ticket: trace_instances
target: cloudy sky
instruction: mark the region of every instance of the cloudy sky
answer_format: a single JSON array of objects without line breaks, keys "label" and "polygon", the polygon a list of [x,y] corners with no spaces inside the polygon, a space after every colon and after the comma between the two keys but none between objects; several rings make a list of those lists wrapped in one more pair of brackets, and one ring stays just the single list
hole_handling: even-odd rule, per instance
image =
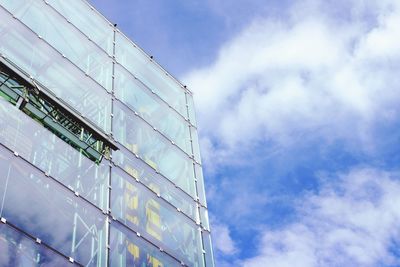
[{"label": "cloudy sky", "polygon": [[400,36],[400,0],[194,0],[91,0],[92,4],[194,92],[200,131],[202,155],[205,169],[208,201],[212,226],[214,247],[217,266],[273,267],[356,266],[400,266]]}]

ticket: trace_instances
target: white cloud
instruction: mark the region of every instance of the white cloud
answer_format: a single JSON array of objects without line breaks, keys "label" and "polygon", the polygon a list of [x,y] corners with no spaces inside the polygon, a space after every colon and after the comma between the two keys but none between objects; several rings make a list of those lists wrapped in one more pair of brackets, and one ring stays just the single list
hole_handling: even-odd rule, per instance
[{"label": "white cloud", "polygon": [[224,255],[232,255],[236,253],[237,251],[236,245],[230,235],[230,231],[227,225],[222,224],[213,222],[213,230],[212,234],[213,238],[214,250],[217,254],[221,253]]},{"label": "white cloud", "polygon": [[298,212],[298,222],[284,227],[280,230],[264,232],[257,256],[243,261],[239,265],[253,267],[273,267],[294,266],[303,267],[326,266],[383,266],[388,265],[397,267],[400,263],[389,250],[398,248],[395,242],[400,242],[400,212],[398,208],[400,204],[400,187],[399,174],[370,169],[356,169],[344,175],[340,175],[339,182],[326,182],[319,193],[310,195],[299,201]]},{"label": "white cloud", "polygon": [[[378,123],[388,125],[399,118],[400,84],[399,74],[400,62],[400,2],[393,0],[372,1],[366,0],[329,0],[325,1],[306,0],[295,3],[286,17],[278,18],[259,18],[221,48],[218,57],[211,66],[188,73],[184,79],[195,94],[202,148],[202,155],[208,169],[219,169],[223,163],[240,168],[239,164],[255,164],[247,158],[258,152],[257,158],[269,159],[277,153],[284,154],[297,144],[336,143],[346,146],[341,151],[354,147],[357,155],[373,154],[377,143],[375,133]],[[298,204],[305,207],[297,210],[298,222],[274,231],[264,231],[257,256],[234,264],[253,267],[308,266],[380,266],[387,264],[400,265],[390,251],[391,242],[398,241],[400,213],[395,207],[400,203],[400,184],[391,178],[391,173],[370,169],[361,169],[341,176],[339,185],[327,181],[320,192],[300,199]],[[234,201],[236,197],[229,197],[224,212],[237,225],[241,218],[232,218],[231,214],[246,215]],[[256,193],[246,196],[253,205],[263,208],[268,201],[266,193],[259,200]],[[247,184],[252,184],[256,179],[248,176],[243,186],[231,189],[243,191]],[[266,169],[265,184],[270,183]],[[262,148],[256,146],[260,143],[269,145]],[[237,195],[237,200],[244,199],[243,195]],[[250,186],[248,191],[257,189]]]},{"label": "white cloud", "polygon": [[[400,55],[400,33],[399,29],[400,13],[397,1],[353,1],[342,9],[350,8],[348,13],[343,12],[343,17],[333,17],[329,12],[331,1],[300,1],[293,9],[290,17],[281,20],[273,19],[257,19],[235,38],[222,47],[218,57],[213,65],[190,73],[184,79],[195,93],[195,98],[202,135],[203,157],[208,165],[213,165],[234,160],[238,150],[243,150],[256,141],[265,140],[282,145],[293,143],[304,135],[315,135],[330,139],[340,138],[360,142],[359,146],[368,151],[373,145],[368,134],[377,119],[386,119],[393,116],[394,103],[400,99],[400,82],[397,78]],[[393,114],[386,118],[383,114]]]}]

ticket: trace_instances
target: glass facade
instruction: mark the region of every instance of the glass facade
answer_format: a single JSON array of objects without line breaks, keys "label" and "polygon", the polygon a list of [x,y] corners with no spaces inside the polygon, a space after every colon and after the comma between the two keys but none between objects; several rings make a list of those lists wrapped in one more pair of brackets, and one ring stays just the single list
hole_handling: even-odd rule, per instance
[{"label": "glass facade", "polygon": [[214,266],[197,131],[192,94],[84,0],[0,0],[0,266],[7,266],[147,266],[156,267],[179,266],[210,267]]}]

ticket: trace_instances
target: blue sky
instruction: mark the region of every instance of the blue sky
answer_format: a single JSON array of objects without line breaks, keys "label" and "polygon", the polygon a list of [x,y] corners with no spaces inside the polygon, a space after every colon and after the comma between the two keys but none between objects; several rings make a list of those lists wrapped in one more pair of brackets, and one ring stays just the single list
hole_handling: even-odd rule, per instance
[{"label": "blue sky", "polygon": [[205,170],[207,190],[217,266],[273,267],[290,266],[400,266],[400,167],[400,104],[400,2],[396,0],[283,1],[279,0],[156,0],[118,1],[92,0],[92,4],[170,72],[176,76],[194,92],[200,130],[201,148]]}]

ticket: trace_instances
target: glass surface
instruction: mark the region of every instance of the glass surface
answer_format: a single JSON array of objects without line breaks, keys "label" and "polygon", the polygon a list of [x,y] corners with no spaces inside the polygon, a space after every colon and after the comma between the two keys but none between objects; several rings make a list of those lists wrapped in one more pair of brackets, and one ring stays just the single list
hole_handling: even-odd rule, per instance
[{"label": "glass surface", "polygon": [[150,90],[131,74],[120,65],[116,63],[115,68],[115,94],[117,98],[141,115],[144,119],[166,136],[188,154],[192,155],[190,140],[189,125],[187,121],[174,110],[170,108],[167,104],[153,94]]},{"label": "glass surface", "polygon": [[204,266],[209,267],[214,267],[214,263],[212,245],[211,240],[210,233],[206,231],[202,231],[203,244],[205,253],[204,256],[206,265]]},{"label": "glass surface", "polygon": [[195,112],[194,102],[193,95],[189,94],[186,94],[187,98],[188,109],[189,119],[192,125],[196,126],[197,124]]},{"label": "glass surface", "polygon": [[0,216],[5,218],[12,224],[36,237],[65,255],[70,256],[83,265],[92,266],[103,266],[105,261],[106,241],[105,229],[106,225],[105,216],[99,211],[80,198],[76,197],[73,192],[63,187],[34,168],[19,157],[16,157],[0,145],[0,195],[1,203]]},{"label": "glass surface", "polygon": [[113,153],[113,157],[114,163],[121,167],[124,170],[133,177],[138,179],[150,189],[176,207],[194,220],[196,220],[196,206],[194,200],[184,192],[177,188],[169,181],[166,178],[159,174],[152,168],[134,155],[121,145],[118,145],[119,149]]},{"label": "glass surface", "polygon": [[0,223],[0,266],[5,267],[34,267],[39,266],[43,267],[66,266],[78,266],[77,264],[69,262],[67,258],[62,256],[42,245],[37,243],[29,237],[6,224]]},{"label": "glass surface", "polygon": [[117,168],[113,168],[111,179],[112,183],[111,198],[111,207],[112,215],[132,229],[138,232],[144,237],[190,266],[195,266],[198,264],[201,247],[199,245],[200,238],[198,229],[195,223],[162,200],[150,192],[141,184],[135,181],[134,179]]},{"label": "glass surface", "polygon": [[171,144],[168,140],[137,116],[130,110],[118,101],[114,101],[114,111],[113,128],[114,138],[132,152],[139,155],[145,162],[161,173],[193,197],[195,197],[193,162],[188,156],[176,147]]},{"label": "glass surface", "polygon": [[160,267],[181,266],[180,263],[166,253],[162,252],[156,247],[142,238],[138,237],[136,234],[115,222],[112,222],[110,228],[110,266],[117,267],[145,266],[154,267]]},{"label": "glass surface", "polygon": [[19,0],[15,0],[11,3],[7,1],[3,4],[10,12],[24,23],[37,34],[39,35],[57,50],[64,55],[75,64],[84,72],[93,78],[107,90],[111,93],[112,81],[112,60],[105,52],[93,43],[89,41],[87,37],[69,23],[57,12],[43,1]]},{"label": "glass surface", "polygon": [[197,186],[197,190],[200,203],[204,206],[207,207],[204,182],[202,167],[200,165],[196,164],[194,164],[196,178],[197,180],[196,184]]},{"label": "glass surface", "polygon": [[56,95],[106,132],[110,132],[111,96],[103,88],[88,77],[74,65],[64,58],[52,48],[17,20],[12,18],[12,16],[0,7],[0,36],[1,40],[0,45],[0,53],[4,55],[19,67],[50,90]]},{"label": "glass surface", "polygon": [[78,0],[71,0],[67,1],[63,0],[47,0],[47,2],[65,17],[81,31],[98,45],[105,51],[110,55],[113,55],[113,43],[114,29],[112,25],[102,16],[88,5],[86,1]]},{"label": "glass surface", "polygon": [[192,141],[193,153],[194,159],[199,163],[201,163],[200,149],[199,145],[199,141],[198,136],[197,129],[193,127],[190,127]]},{"label": "glass surface", "polygon": [[7,102],[0,97],[0,142],[12,150],[17,152],[24,158],[65,185],[78,192],[85,198],[104,210],[107,209],[109,167],[105,159],[100,165],[97,165],[59,138],[43,127],[43,126],[26,115],[11,104]]},{"label": "glass surface", "polygon": [[201,206],[200,207],[200,212],[201,224],[203,227],[204,228],[210,231],[209,219],[208,214],[208,210],[205,208]]},{"label": "glass surface", "polygon": [[143,52],[124,36],[121,33],[117,32],[116,37],[115,52],[116,60],[133,74],[148,87],[186,118],[187,118],[185,92],[178,83],[174,80],[163,70],[158,66]]}]

